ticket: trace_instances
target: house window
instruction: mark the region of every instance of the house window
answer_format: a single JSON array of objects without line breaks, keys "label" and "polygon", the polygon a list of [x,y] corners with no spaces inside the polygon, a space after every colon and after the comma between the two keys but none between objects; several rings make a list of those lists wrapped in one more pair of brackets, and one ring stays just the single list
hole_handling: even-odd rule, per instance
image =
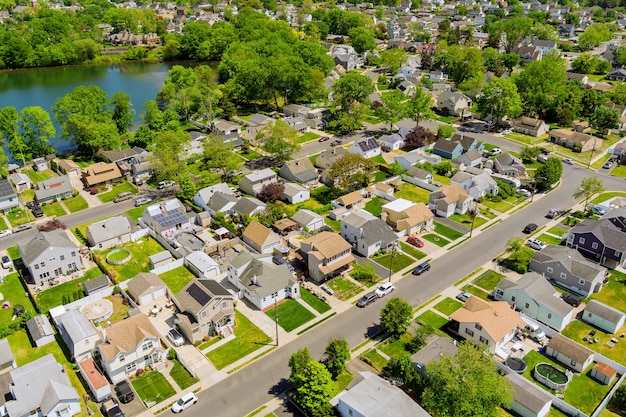
[{"label": "house window", "polygon": [[41,262],[41,264],[40,264],[42,268],[45,267],[45,262]]},{"label": "house window", "polygon": [[74,251],[72,251],[71,254],[72,257],[75,257],[76,256],[76,252]]},{"label": "house window", "polygon": [[618,250],[615,251],[615,256],[618,258],[620,258],[622,254],[622,252]]},{"label": "house window", "polygon": [[573,359],[572,358],[571,363],[572,366],[576,366],[577,362]]},{"label": "house window", "polygon": [[516,301],[516,297],[515,296],[511,296],[511,301],[515,302]]},{"label": "house window", "polygon": [[563,272],[560,273],[560,278],[565,279],[567,278],[567,274]]},{"label": "house window", "polygon": [[149,349],[153,347],[153,343],[154,342],[150,341],[148,342],[143,345],[143,349],[144,351]]},{"label": "house window", "polygon": [[587,312],[587,314],[588,318],[592,318],[593,315],[591,314],[593,313]]},{"label": "house window", "polygon": [[547,273],[551,273],[549,274],[553,273],[553,268],[551,267],[547,267]]},{"label": "house window", "polygon": [[223,303],[222,301],[222,308],[225,308],[223,309],[227,308],[228,304],[225,300]]},{"label": "house window", "polygon": [[598,248],[598,244],[597,242],[593,242],[591,246],[592,246],[592,249],[596,249]]},{"label": "house window", "polygon": [[37,271],[40,267],[39,266],[39,264],[35,264],[35,268]]},{"label": "house window", "polygon": [[119,361],[122,362],[126,361],[125,360],[125,357],[122,353],[119,357]]},{"label": "house window", "polygon": [[473,331],[467,328],[465,330],[466,335],[467,333],[468,335],[473,337],[474,333]]},{"label": "house window", "polygon": [[60,255],[60,260],[63,261],[65,260],[65,256],[64,255]]},{"label": "house window", "polygon": [[480,343],[484,343],[485,345],[489,345],[489,343],[488,339],[485,338],[481,336],[479,338]]},{"label": "house window", "polygon": [[525,308],[528,309],[529,307],[529,303],[525,303]]},{"label": "house window", "polygon": [[583,244],[585,243],[585,239],[584,237],[580,237],[579,240],[579,244]]},{"label": "house window", "polygon": [[144,361],[144,362],[149,360],[150,356],[149,355],[145,355],[143,359]]},{"label": "house window", "polygon": [[126,372],[132,372],[136,367],[136,362],[131,362],[133,363],[129,363],[126,367]]},{"label": "house window", "polygon": [[[56,410],[56,415],[59,417],[67,416],[71,414],[70,413],[69,407],[65,407],[59,410]],[[37,414],[37,410],[35,410],[35,414]]]},{"label": "house window", "polygon": [[579,279],[579,285],[585,285],[586,281],[583,279]]},{"label": "house window", "polygon": [[552,314],[550,313],[548,313],[547,316],[548,319],[551,319],[552,318]]},{"label": "house window", "polygon": [[475,327],[478,331],[481,331],[482,330],[482,326],[478,323],[477,324],[476,322]]}]

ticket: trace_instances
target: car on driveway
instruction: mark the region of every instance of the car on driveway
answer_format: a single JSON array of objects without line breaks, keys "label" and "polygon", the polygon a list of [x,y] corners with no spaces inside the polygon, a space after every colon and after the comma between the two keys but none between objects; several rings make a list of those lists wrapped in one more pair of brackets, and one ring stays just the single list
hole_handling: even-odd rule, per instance
[{"label": "car on driveway", "polygon": [[157,187],[159,190],[167,188],[172,187],[177,184],[175,182],[170,180],[165,180],[167,181],[162,181],[158,182]]},{"label": "car on driveway", "polygon": [[529,234],[537,230],[538,226],[537,225],[533,223],[529,223],[523,230],[523,233]]},{"label": "car on driveway", "polygon": [[152,200],[152,199],[148,197],[140,197],[136,199],[135,199],[134,203],[135,207],[136,207],[147,204],[153,201]]},{"label": "car on driveway", "polygon": [[167,336],[169,340],[175,345],[173,346],[181,346],[185,343],[183,337],[177,329],[173,328],[172,328],[168,331]]},{"label": "car on driveway", "polygon": [[416,266],[412,272],[413,275],[420,275],[430,269],[430,265],[428,262],[424,262]]},{"label": "car on driveway", "polygon": [[527,245],[531,248],[536,250],[539,251],[545,248],[547,246],[546,245],[543,241],[536,239],[530,239],[527,241]]},{"label": "car on driveway", "polygon": [[608,169],[612,167],[613,165],[613,161],[609,160],[607,161],[606,161],[602,167],[605,169]]},{"label": "car on driveway", "polygon": [[572,159],[568,158],[564,158],[563,157],[562,162],[570,165],[574,165],[575,163]]},{"label": "car on driveway", "polygon": [[374,292],[369,292],[363,296],[359,299],[356,305],[359,307],[363,308],[370,304],[374,302],[379,298],[377,294]]},{"label": "car on driveway", "polygon": [[182,396],[181,398],[172,405],[171,409],[173,413],[179,413],[196,403],[197,403],[198,399],[196,395],[192,392]]},{"label": "car on driveway", "polygon": [[381,298],[388,294],[389,294],[394,291],[395,287],[392,283],[389,282],[382,284],[375,292],[378,297]]},{"label": "car on driveway", "polygon": [[43,217],[44,216],[44,212],[38,205],[31,210],[33,215],[37,218]]},{"label": "car on driveway", "polygon": [[589,205],[587,210],[591,210],[594,214],[598,215],[602,215],[606,214],[606,211],[602,208],[598,206],[593,205]]},{"label": "car on driveway", "polygon": [[574,307],[578,307],[581,303],[581,299],[576,296],[571,294],[563,294],[562,297],[563,301],[564,301],[568,304]]},{"label": "car on driveway", "polygon": [[131,402],[134,398],[134,392],[131,387],[128,381],[120,381],[115,387],[115,392],[120,402],[124,404]]},{"label": "car on driveway", "polygon": [[0,230],[0,238],[3,237],[4,237],[8,236],[12,234],[12,231],[10,230]]},{"label": "car on driveway", "polygon": [[407,239],[407,243],[420,248],[424,247],[424,242],[420,239],[415,236],[409,236]]},{"label": "car on driveway", "polygon": [[493,148],[489,153],[490,156],[494,156],[498,155],[502,153],[502,150],[499,148]]},{"label": "car on driveway", "polygon": [[324,136],[320,138],[319,141],[320,142],[324,142],[330,140],[330,137],[328,136]]},{"label": "car on driveway", "polygon": [[463,291],[462,291],[455,297],[458,299],[463,302],[467,301],[471,296],[471,294],[467,292]]},{"label": "car on driveway", "polygon": [[11,267],[11,260],[8,255],[7,257],[6,254],[4,257],[3,255],[1,259],[2,267],[5,269],[7,269]]},{"label": "car on driveway", "polygon": [[331,146],[338,146],[342,144],[343,143],[339,140],[334,140],[336,141],[331,142]]},{"label": "car on driveway", "polygon": [[532,194],[531,191],[524,189],[519,189],[518,191],[521,196],[526,197],[526,198],[531,197]]}]

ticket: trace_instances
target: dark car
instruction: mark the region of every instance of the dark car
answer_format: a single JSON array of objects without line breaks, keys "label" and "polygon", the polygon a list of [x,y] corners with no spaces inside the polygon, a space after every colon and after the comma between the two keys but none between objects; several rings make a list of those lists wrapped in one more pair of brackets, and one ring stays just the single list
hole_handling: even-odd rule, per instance
[{"label": "dark car", "polygon": [[565,302],[570,305],[574,307],[578,307],[581,303],[581,300],[577,297],[571,294],[564,294],[562,297]]},{"label": "dark car", "polygon": [[29,209],[32,209],[39,206],[38,202],[34,201],[31,201],[26,203],[26,207]]},{"label": "dark car", "polygon": [[413,275],[420,275],[430,269],[430,265],[428,262],[424,262],[415,267],[414,270],[412,272]]},{"label": "dark car", "polygon": [[131,402],[134,398],[134,392],[130,385],[127,381],[122,381],[115,386],[115,392],[120,402],[124,404]]},{"label": "dark car", "polygon": [[336,141],[331,142],[331,146],[337,146],[342,144],[343,143],[339,140],[334,140]]},{"label": "dark car", "polygon": [[523,233],[529,234],[537,230],[538,226],[536,224],[532,223],[531,223],[527,225],[526,226],[523,230]]},{"label": "dark car", "polygon": [[356,305],[359,307],[365,307],[370,304],[377,300],[379,298],[377,294],[374,292],[369,292],[359,299]]},{"label": "dark car", "polygon": [[39,218],[44,216],[44,212],[43,211],[39,206],[32,208],[32,213],[35,217]]}]

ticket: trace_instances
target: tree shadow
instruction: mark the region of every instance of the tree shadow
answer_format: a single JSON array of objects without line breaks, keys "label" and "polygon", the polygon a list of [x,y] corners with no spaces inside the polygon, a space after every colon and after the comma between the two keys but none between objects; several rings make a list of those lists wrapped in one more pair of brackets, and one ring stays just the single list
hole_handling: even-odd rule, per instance
[{"label": "tree shadow", "polygon": [[268,391],[268,393],[277,397],[284,393],[291,388],[291,386],[289,382],[286,378],[281,378],[281,380],[272,386]]}]

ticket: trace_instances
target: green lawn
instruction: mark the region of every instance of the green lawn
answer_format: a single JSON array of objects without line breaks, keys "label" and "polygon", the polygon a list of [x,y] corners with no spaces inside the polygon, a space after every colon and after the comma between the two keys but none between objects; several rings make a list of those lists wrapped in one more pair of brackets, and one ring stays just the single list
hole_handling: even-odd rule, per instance
[{"label": "green lawn", "polygon": [[[607,333],[584,322],[577,320],[573,320],[562,332],[562,334],[579,343],[586,346],[590,349],[599,353],[615,361],[626,365],[626,343],[621,339],[617,339],[620,341],[611,348],[605,344],[616,335]],[[595,329],[597,334],[594,337],[600,338],[600,342],[596,343],[589,343],[584,341],[583,338]],[[624,326],[615,333],[620,334],[626,331],[626,326]]]},{"label": "green lawn", "polygon": [[422,238],[431,242],[441,247],[445,246],[450,243],[449,241],[434,234],[427,234],[422,236]]},{"label": "green lawn", "polygon": [[131,260],[125,264],[121,265],[112,265],[107,263],[105,258],[109,250],[103,251],[94,251],[94,257],[99,259],[100,264],[104,266],[108,275],[116,282],[124,281],[133,277],[140,272],[146,272],[150,270],[148,257],[164,250],[164,249],[156,240],[147,236],[135,242],[129,242],[118,247],[126,249],[131,252]]},{"label": "green lawn", "polygon": [[411,201],[416,202],[420,202],[428,204],[429,199],[430,191],[423,188],[418,187],[412,184],[403,183],[394,194],[396,197],[405,199]]},{"label": "green lawn", "polygon": [[105,203],[113,201],[115,197],[123,192],[130,192],[137,195],[138,191],[131,183],[125,181],[120,184],[113,186],[112,190],[105,193],[98,194],[98,198]]},{"label": "green lawn", "polygon": [[181,290],[195,277],[184,265],[161,274],[159,276],[165,283],[172,292],[173,294],[177,294]]},{"label": "green lawn", "polygon": [[399,358],[408,354],[410,355],[410,352],[405,349],[405,345],[412,339],[412,335],[409,333],[405,333],[398,338],[389,339],[378,349],[387,355],[392,358]]},{"label": "green lawn", "polygon": [[[470,216],[466,213],[462,215],[460,214],[454,214],[448,217],[452,220],[471,228],[472,224],[472,220]],[[474,220],[474,228],[478,228],[488,221],[488,219],[478,216]]]},{"label": "green lawn", "polygon": [[293,299],[289,299],[266,311],[266,313],[272,320],[276,320],[276,315],[278,315],[278,323],[285,331],[289,332],[297,328],[311,320],[316,316],[297,301]]},{"label": "green lawn", "polygon": [[3,302],[6,301],[10,302],[12,308],[4,309],[0,309],[0,326],[7,327],[11,322],[13,314],[13,306],[20,304],[24,306],[25,310],[29,312],[34,316],[36,312],[34,306],[33,306],[29,297],[25,296],[26,290],[19,277],[18,273],[11,273],[4,277],[5,281],[6,282],[0,283],[0,292],[3,297]]},{"label": "green lawn", "polygon": [[53,171],[49,169],[42,171],[35,171],[31,169],[28,169],[23,171],[31,180],[34,184],[35,184],[53,177],[57,176]]},{"label": "green lawn", "polygon": [[450,240],[455,240],[464,235],[464,234],[452,228],[437,222],[434,222],[435,228],[435,232],[445,237]]},{"label": "green lawn", "polygon": [[568,232],[558,227],[553,227],[546,231],[549,233],[560,237],[566,234]]},{"label": "green lawn", "polygon": [[478,277],[473,281],[474,284],[480,287],[489,292],[495,289],[495,288],[504,276],[504,275],[498,273],[492,270],[489,270],[484,272]]},{"label": "green lawn", "polygon": [[35,301],[41,313],[46,313],[52,308],[62,304],[63,295],[70,295],[78,290],[82,290],[82,283],[98,276],[102,275],[102,271],[97,266],[85,272],[84,276],[75,279],[68,282],[51,287],[43,285],[44,291],[40,292],[35,295]]},{"label": "green lawn", "polygon": [[50,217],[53,216],[59,217],[63,216],[67,213],[66,212],[59,202],[50,204],[43,205],[42,203],[41,208],[45,215]]},{"label": "green lawn", "polygon": [[376,183],[384,180],[390,177],[390,175],[382,171],[376,171],[374,175],[374,182]]},{"label": "green lawn", "polygon": [[526,354],[523,359],[527,365],[527,369],[523,372],[522,376],[538,385],[539,386],[545,389],[548,389],[544,385],[535,380],[532,374],[535,366],[539,363],[544,362],[550,364],[554,366],[558,369],[563,371],[563,367],[558,364],[546,356],[545,356],[534,350],[532,350]]},{"label": "green lawn", "polygon": [[516,132],[513,132],[504,136],[507,138],[528,145],[533,145],[538,144],[543,142],[547,139],[548,135],[546,134],[536,137],[531,136]]},{"label": "green lawn", "polygon": [[173,360],[173,366],[169,374],[179,387],[183,390],[189,387],[198,382],[199,382],[199,378],[194,378],[184,366],[177,360]]},{"label": "green lawn", "polygon": [[246,149],[248,150],[243,150],[239,152],[240,153],[238,154],[247,160],[254,160],[260,158],[261,158],[262,155],[258,153],[251,149]]},{"label": "green lawn", "polygon": [[608,283],[604,285],[602,290],[598,293],[594,293],[589,297],[591,298],[618,309],[626,312],[626,308],[624,305],[624,300],[626,300],[626,285],[619,282],[618,279],[622,279],[622,282],[626,282],[626,278],[625,274],[615,271],[611,271],[611,275]]},{"label": "green lawn", "polygon": [[35,194],[35,190],[31,189],[26,189],[28,190],[23,191],[21,195],[22,199],[22,200],[24,203],[32,201],[34,201]]},{"label": "green lawn", "polygon": [[426,255],[426,254],[413,246],[404,242],[400,242],[400,247],[402,251],[403,252],[416,259],[416,260],[420,260],[427,256]]},{"label": "green lawn", "polygon": [[606,192],[601,194],[594,198],[591,202],[593,204],[598,204],[611,199],[615,197],[626,197],[626,192],[612,191],[614,192]]},{"label": "green lawn", "polygon": [[449,185],[451,181],[450,179],[451,178],[443,175],[435,174],[434,173],[433,180],[433,181],[444,185]]},{"label": "green lawn", "polygon": [[416,321],[421,322],[419,323],[427,324],[431,326],[435,329],[440,329],[445,326],[449,322],[446,318],[432,311],[428,310],[417,317]]},{"label": "green lawn", "polygon": [[388,166],[388,164],[382,156],[383,155],[378,155],[372,158],[371,157],[371,161],[379,165]]},{"label": "green lawn", "polygon": [[447,316],[449,316],[456,311],[464,305],[460,301],[447,297],[436,304],[433,308]]},{"label": "green lawn", "polygon": [[617,381],[617,378],[612,385],[602,385],[590,376],[591,370],[596,363],[592,363],[586,371],[579,375],[574,376],[564,393],[565,395],[564,400],[569,404],[577,408],[586,414],[590,416],[597,406],[602,400]]},{"label": "green lawn", "polygon": [[11,209],[6,215],[6,218],[10,223],[13,227],[23,224],[27,223],[29,220],[34,222],[34,218],[31,214],[18,207]]},{"label": "green lawn", "polygon": [[162,374],[156,371],[149,371],[131,381],[135,390],[141,399],[145,402],[152,402],[159,403],[176,394],[176,391]]},{"label": "green lawn", "polygon": [[313,132],[306,132],[297,137],[297,142],[300,143],[304,143],[315,140],[319,139],[321,136]]},{"label": "green lawn", "polygon": [[63,202],[67,208],[70,212],[71,213],[77,212],[89,208],[88,204],[85,200],[81,195],[77,195],[77,196],[69,198],[63,201]]},{"label": "green lawn", "polygon": [[14,261],[18,259],[21,259],[21,257],[18,246],[16,245],[17,246],[12,246],[8,248],[7,249],[8,256]]},{"label": "green lawn", "polygon": [[484,300],[488,300],[488,292],[486,292],[473,285],[468,285],[464,287],[463,286],[463,291],[465,291]]},{"label": "green lawn", "polygon": [[0,230],[7,230],[8,228],[8,226],[3,218],[0,217]]},{"label": "green lawn", "polygon": [[351,281],[345,278],[335,278],[328,282],[328,286],[335,292],[335,296],[341,300],[347,300],[351,298],[357,294],[361,291],[360,287]]},{"label": "green lawn", "polygon": [[141,206],[128,210],[125,214],[136,222],[138,222],[138,220],[142,215],[143,211],[145,210],[146,206]]},{"label": "green lawn", "polygon": [[618,165],[611,170],[610,174],[611,176],[626,177],[626,165]]},{"label": "green lawn", "polygon": [[264,333],[242,314],[236,310],[235,326],[234,331],[236,338],[213,350],[206,355],[218,370],[222,369],[264,346],[271,342],[271,338]]},{"label": "green lawn", "polygon": [[319,152],[318,154],[311,155],[310,154],[309,159],[313,165],[314,163],[315,165],[315,162],[318,156],[319,156]]},{"label": "green lawn", "polygon": [[510,197],[497,203],[487,199],[484,199],[481,204],[487,207],[500,213],[504,213],[510,210],[515,207],[514,201],[516,200]]},{"label": "green lawn", "polygon": [[381,371],[383,367],[387,364],[387,360],[376,351],[376,349],[371,349],[362,355],[362,359],[369,363],[373,367],[379,371]]},{"label": "green lawn", "polygon": [[554,245],[559,245],[563,242],[561,238],[557,237],[544,233],[537,238],[547,244]]},{"label": "green lawn", "polygon": [[344,390],[354,378],[354,375],[348,372],[349,371],[345,371],[338,375],[336,382],[337,382],[338,393]]},{"label": "green lawn", "polygon": [[313,295],[310,291],[300,286],[300,291],[302,300],[317,311],[318,313],[322,314],[331,309],[329,305],[321,300],[317,297]]},{"label": "green lawn", "polygon": [[371,259],[384,267],[388,269],[390,268],[390,262],[392,262],[391,268],[393,272],[397,272],[404,269],[415,262],[414,259],[402,253],[395,253],[392,261],[391,259],[392,254],[390,253],[380,256],[372,257]]},{"label": "green lawn", "polygon": [[364,209],[373,215],[377,217],[379,217],[382,212],[382,206],[387,203],[386,202],[378,197],[373,197],[370,201],[366,203]]},{"label": "green lawn", "polygon": [[327,225],[335,232],[339,233],[341,228],[341,224],[340,220],[333,220],[327,217],[324,220],[326,225]]}]

